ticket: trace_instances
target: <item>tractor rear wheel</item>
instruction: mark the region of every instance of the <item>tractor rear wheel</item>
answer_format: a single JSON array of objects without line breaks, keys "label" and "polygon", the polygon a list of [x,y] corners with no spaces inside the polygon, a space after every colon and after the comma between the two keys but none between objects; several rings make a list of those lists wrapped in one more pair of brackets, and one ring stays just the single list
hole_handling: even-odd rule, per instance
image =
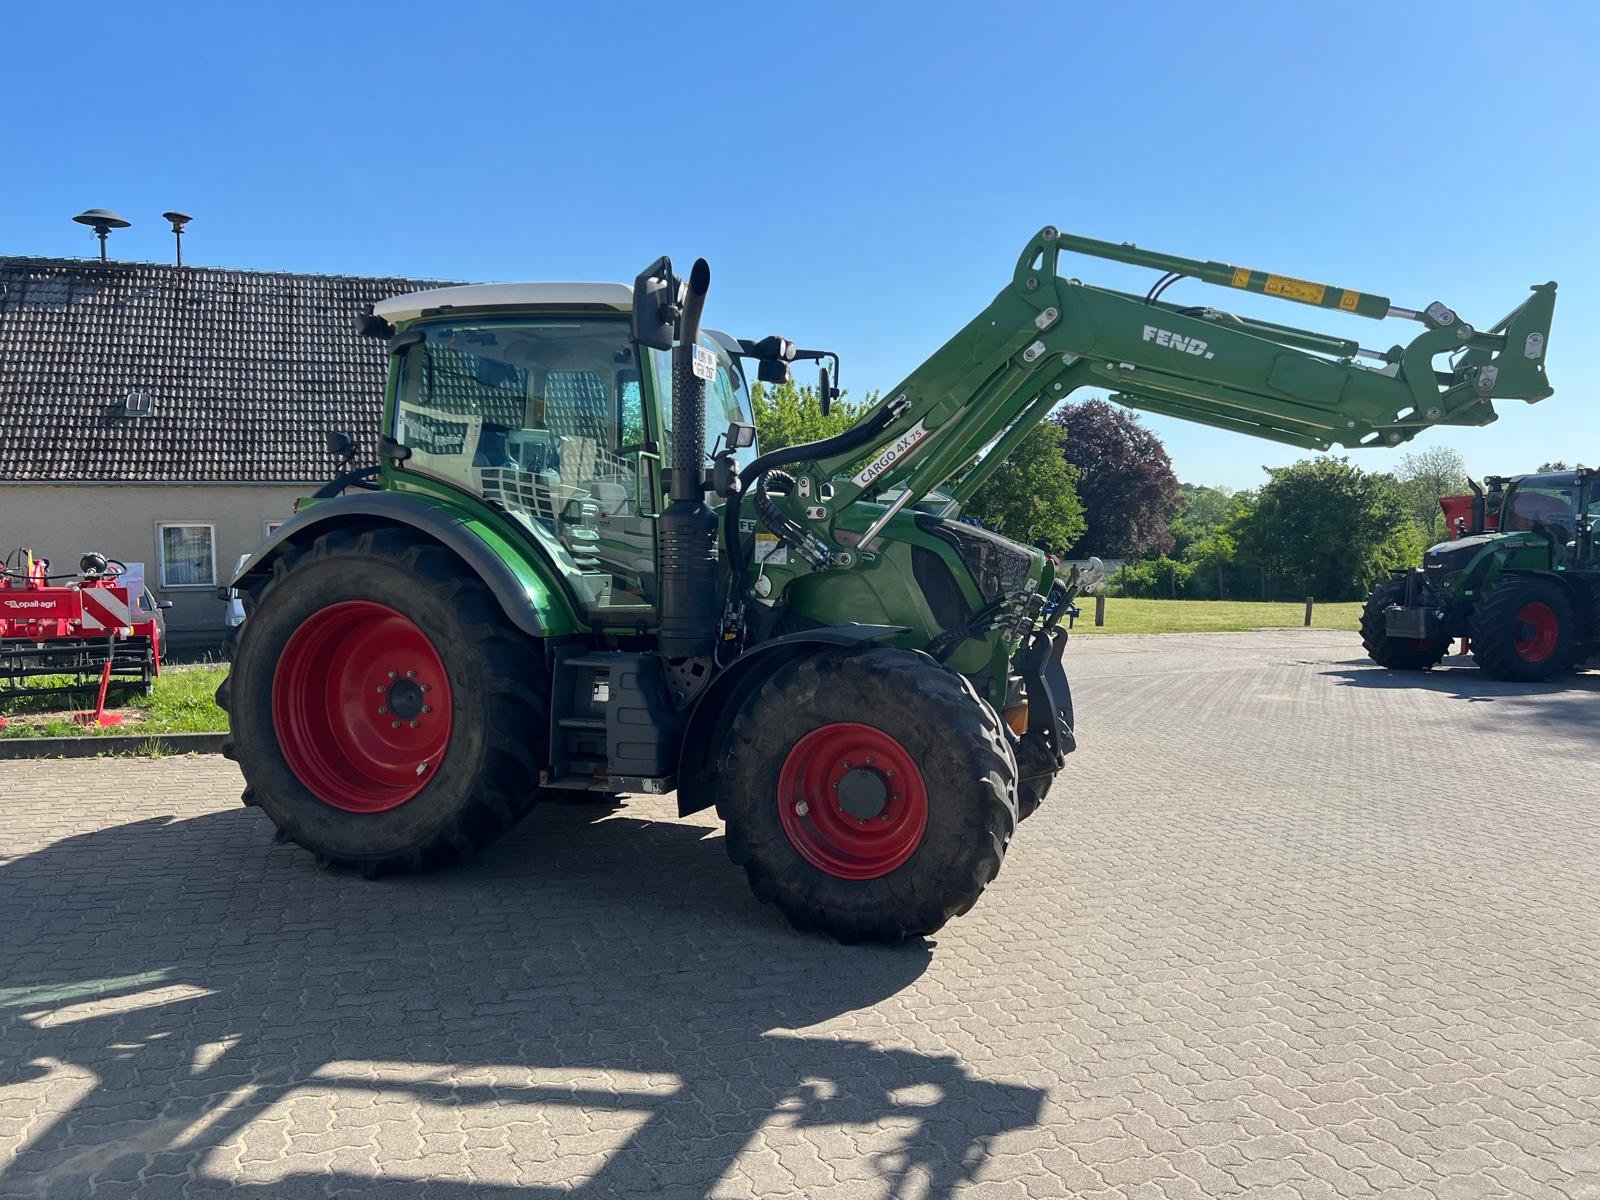
[{"label": "tractor rear wheel", "polygon": [[238,762],[246,779],[245,803],[261,806],[284,837],[311,851],[323,863],[355,866],[370,876],[389,869],[416,870],[452,861],[493,842],[523,816],[533,802],[547,729],[545,669],[536,646],[510,624],[485,586],[443,549],[403,530],[335,531],[286,552],[254,595],[217,702],[230,714],[231,736],[223,751]]},{"label": "tractor rear wheel", "polygon": [[1479,667],[1496,679],[1516,681],[1537,681],[1569,669],[1574,656],[1574,623],[1571,602],[1562,586],[1549,578],[1507,576],[1480,599],[1473,614],[1471,642],[1474,658]]},{"label": "tractor rear wheel", "polygon": [[876,646],[865,650],[828,651],[785,665],[747,698],[735,718],[716,776],[717,809],[727,826],[727,852],[744,869],[758,898],[776,904],[796,928],[822,930],[845,942],[893,942],[938,930],[947,920],[970,909],[997,874],[1017,822],[1017,765],[998,716],[962,678],[917,652]]},{"label": "tractor rear wheel", "polygon": [[1448,650],[1451,639],[1417,639],[1390,637],[1387,632],[1386,608],[1405,602],[1406,582],[1398,579],[1385,582],[1375,589],[1365,604],[1360,620],[1360,632],[1363,645],[1369,656],[1376,663],[1392,670],[1426,670],[1438,665]]}]

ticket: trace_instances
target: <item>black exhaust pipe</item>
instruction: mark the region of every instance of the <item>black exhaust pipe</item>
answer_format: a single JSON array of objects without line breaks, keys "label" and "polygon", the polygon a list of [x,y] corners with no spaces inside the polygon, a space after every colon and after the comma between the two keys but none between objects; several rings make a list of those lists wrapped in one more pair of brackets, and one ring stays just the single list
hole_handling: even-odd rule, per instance
[{"label": "black exhaust pipe", "polygon": [[712,656],[718,633],[716,515],[706,503],[702,464],[705,442],[705,377],[697,373],[710,361],[697,342],[711,270],[705,259],[698,259],[690,272],[680,323],[679,340],[673,351],[673,426],[670,459],[670,503],[658,522],[660,561],[658,577],[660,625],[659,654],[670,659]]}]

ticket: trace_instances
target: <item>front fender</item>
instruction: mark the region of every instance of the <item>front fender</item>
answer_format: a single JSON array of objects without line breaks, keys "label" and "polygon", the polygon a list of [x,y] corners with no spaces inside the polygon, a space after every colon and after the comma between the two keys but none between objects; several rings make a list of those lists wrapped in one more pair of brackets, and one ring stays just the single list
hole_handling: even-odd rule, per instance
[{"label": "front fender", "polygon": [[447,503],[411,493],[375,492],[348,494],[307,507],[275,531],[252,555],[233,579],[232,586],[245,588],[269,575],[273,563],[285,550],[338,528],[391,525],[411,528],[452,551],[489,589],[514,625],[534,638],[576,631],[582,628],[557,592],[528,557],[491,527]]},{"label": "front fender", "polygon": [[682,817],[711,806],[709,782],[731,721],[750,693],[781,667],[797,658],[826,649],[887,641],[907,631],[901,626],[844,623],[791,634],[756,645],[722,671],[700,695],[685,724],[679,763],[678,807]]}]

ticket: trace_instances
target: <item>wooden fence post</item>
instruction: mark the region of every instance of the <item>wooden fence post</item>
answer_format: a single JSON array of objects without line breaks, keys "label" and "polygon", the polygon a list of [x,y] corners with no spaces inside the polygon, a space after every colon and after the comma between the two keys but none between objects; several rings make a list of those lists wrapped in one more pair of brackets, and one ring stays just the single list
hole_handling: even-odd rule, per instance
[{"label": "wooden fence post", "polygon": [[1304,626],[1308,628],[1312,626],[1314,598],[1308,595],[1305,601],[1305,605]]},{"label": "wooden fence post", "polygon": [[1102,594],[1096,594],[1095,599],[1095,606],[1094,625],[1097,627],[1103,627],[1105,623],[1105,617],[1106,597]]}]

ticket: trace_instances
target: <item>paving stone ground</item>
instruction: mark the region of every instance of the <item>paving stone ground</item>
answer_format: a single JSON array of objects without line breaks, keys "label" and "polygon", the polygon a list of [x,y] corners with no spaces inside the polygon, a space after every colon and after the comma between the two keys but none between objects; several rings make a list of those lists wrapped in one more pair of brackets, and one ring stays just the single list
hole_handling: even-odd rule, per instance
[{"label": "paving stone ground", "polygon": [[979,907],[924,945],[850,949],[792,932],[748,894],[712,819],[677,821],[659,799],[606,808],[547,807],[473,864],[429,877],[371,882],[321,871],[237,802],[238,774],[221,758],[0,763],[0,1195],[66,1197],[730,1198],[1113,1197],[1600,1197],[1600,676],[1541,687],[1493,684],[1467,669],[1394,677],[1364,664],[1350,635],[1300,632],[1076,640],[1072,644],[1083,745]]}]

